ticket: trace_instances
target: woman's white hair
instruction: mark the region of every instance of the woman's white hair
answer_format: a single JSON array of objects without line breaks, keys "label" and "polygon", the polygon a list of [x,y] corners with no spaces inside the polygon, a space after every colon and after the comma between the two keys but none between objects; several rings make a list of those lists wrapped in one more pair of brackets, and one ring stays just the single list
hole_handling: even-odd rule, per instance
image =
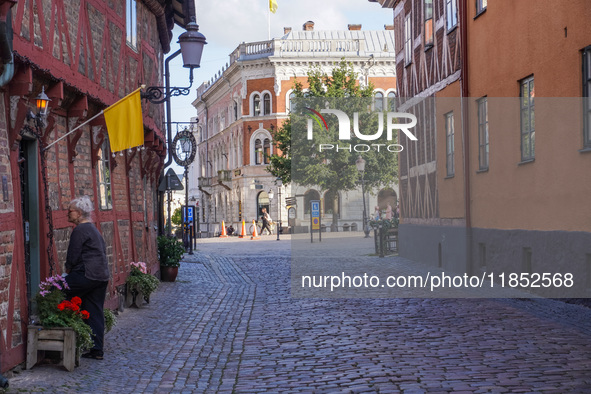
[{"label": "woman's white hair", "polygon": [[83,218],[90,220],[92,213],[94,209],[93,203],[89,197],[85,195],[77,198],[71,201],[69,205],[73,206],[80,211]]}]

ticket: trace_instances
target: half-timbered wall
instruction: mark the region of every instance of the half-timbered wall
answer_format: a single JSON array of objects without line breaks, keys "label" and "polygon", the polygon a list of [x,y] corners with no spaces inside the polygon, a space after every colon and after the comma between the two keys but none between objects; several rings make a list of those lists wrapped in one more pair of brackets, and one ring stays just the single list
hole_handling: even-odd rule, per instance
[{"label": "half-timbered wall", "polygon": [[[108,138],[102,115],[47,150],[44,163],[39,147],[51,143],[143,84],[154,86],[162,86],[162,32],[158,31],[154,9],[161,3],[137,1],[137,49],[126,43],[125,0],[82,0],[78,2],[59,0],[24,0],[12,5],[14,74],[7,77],[0,91],[0,368],[3,372],[24,361],[26,338],[26,327],[29,322],[29,297],[33,296],[38,280],[63,271],[72,226],[67,220],[67,207],[73,198],[89,194],[95,205],[93,220],[105,239],[112,280],[109,285],[106,306],[115,309],[119,304],[119,292],[127,277],[130,261],[145,261],[154,274],[158,269],[156,242],[157,228],[156,189],[164,157],[163,107],[143,103],[145,134],[145,149],[124,152],[110,158],[112,209],[99,209],[97,164],[100,145]],[[24,198],[33,200],[29,208],[38,221],[37,233],[29,235],[36,243],[37,256],[25,257]],[[34,99],[43,87],[50,98],[50,111],[44,127],[37,129],[27,114],[36,107]],[[24,184],[23,169],[26,161],[36,175]],[[47,193],[50,216],[46,217],[43,169],[47,176]],[[22,150],[23,146],[36,148],[36,155],[24,157]],[[26,271],[36,271],[39,279],[31,278]],[[50,241],[49,233],[53,234],[53,246]],[[34,132],[42,133],[38,139]]]}]

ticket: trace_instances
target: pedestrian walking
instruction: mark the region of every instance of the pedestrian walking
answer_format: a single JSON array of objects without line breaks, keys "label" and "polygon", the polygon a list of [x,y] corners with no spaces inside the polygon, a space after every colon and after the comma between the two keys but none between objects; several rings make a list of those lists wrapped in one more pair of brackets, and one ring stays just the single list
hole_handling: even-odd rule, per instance
[{"label": "pedestrian walking", "polygon": [[267,212],[266,208],[263,208],[261,218],[262,222],[261,235],[260,233],[261,236],[266,228],[270,236],[272,233],[270,228],[270,224],[272,221],[269,214]]},{"label": "pedestrian walking", "polygon": [[90,317],[86,321],[92,330],[94,345],[90,351],[81,357],[102,360],[103,358],[104,332],[104,314],[103,309],[109,277],[109,273],[105,241],[91,220],[91,214],[93,210],[93,204],[88,196],[82,196],[71,201],[68,213],[68,221],[75,225],[70,237],[65,267],[67,275],[66,280],[70,289],[67,293],[67,297],[79,296],[82,300],[81,309],[88,310]]}]

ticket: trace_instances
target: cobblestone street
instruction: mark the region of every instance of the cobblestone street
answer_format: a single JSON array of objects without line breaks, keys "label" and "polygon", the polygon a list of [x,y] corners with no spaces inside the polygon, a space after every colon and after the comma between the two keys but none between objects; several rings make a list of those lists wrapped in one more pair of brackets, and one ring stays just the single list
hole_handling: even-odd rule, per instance
[{"label": "cobblestone street", "polygon": [[162,283],[149,304],[140,309],[126,309],[119,317],[118,325],[106,337],[105,359],[101,361],[82,359],[81,366],[71,373],[52,365],[40,365],[11,376],[9,392],[206,392],[210,393],[297,392],[377,392],[381,393],[466,392],[475,393],[532,392],[577,393],[589,392],[591,385],[591,309],[554,300],[526,299],[293,299],[290,294],[290,242],[285,238],[277,243],[272,236],[258,242],[233,238],[200,240],[197,252],[192,256],[185,255],[176,283]]}]

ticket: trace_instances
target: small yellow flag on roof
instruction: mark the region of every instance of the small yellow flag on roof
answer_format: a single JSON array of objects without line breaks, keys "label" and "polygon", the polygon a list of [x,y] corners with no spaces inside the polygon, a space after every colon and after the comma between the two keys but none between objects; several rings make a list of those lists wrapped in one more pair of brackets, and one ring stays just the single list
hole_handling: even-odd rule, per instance
[{"label": "small yellow flag on roof", "polygon": [[276,13],[278,6],[277,1],[275,0],[269,0],[269,6],[270,12],[275,13]]},{"label": "small yellow flag on roof", "polygon": [[115,152],[143,145],[144,143],[144,135],[143,118],[142,114],[140,88],[139,88],[123,98],[103,111],[106,125],[109,136],[111,152]]}]

